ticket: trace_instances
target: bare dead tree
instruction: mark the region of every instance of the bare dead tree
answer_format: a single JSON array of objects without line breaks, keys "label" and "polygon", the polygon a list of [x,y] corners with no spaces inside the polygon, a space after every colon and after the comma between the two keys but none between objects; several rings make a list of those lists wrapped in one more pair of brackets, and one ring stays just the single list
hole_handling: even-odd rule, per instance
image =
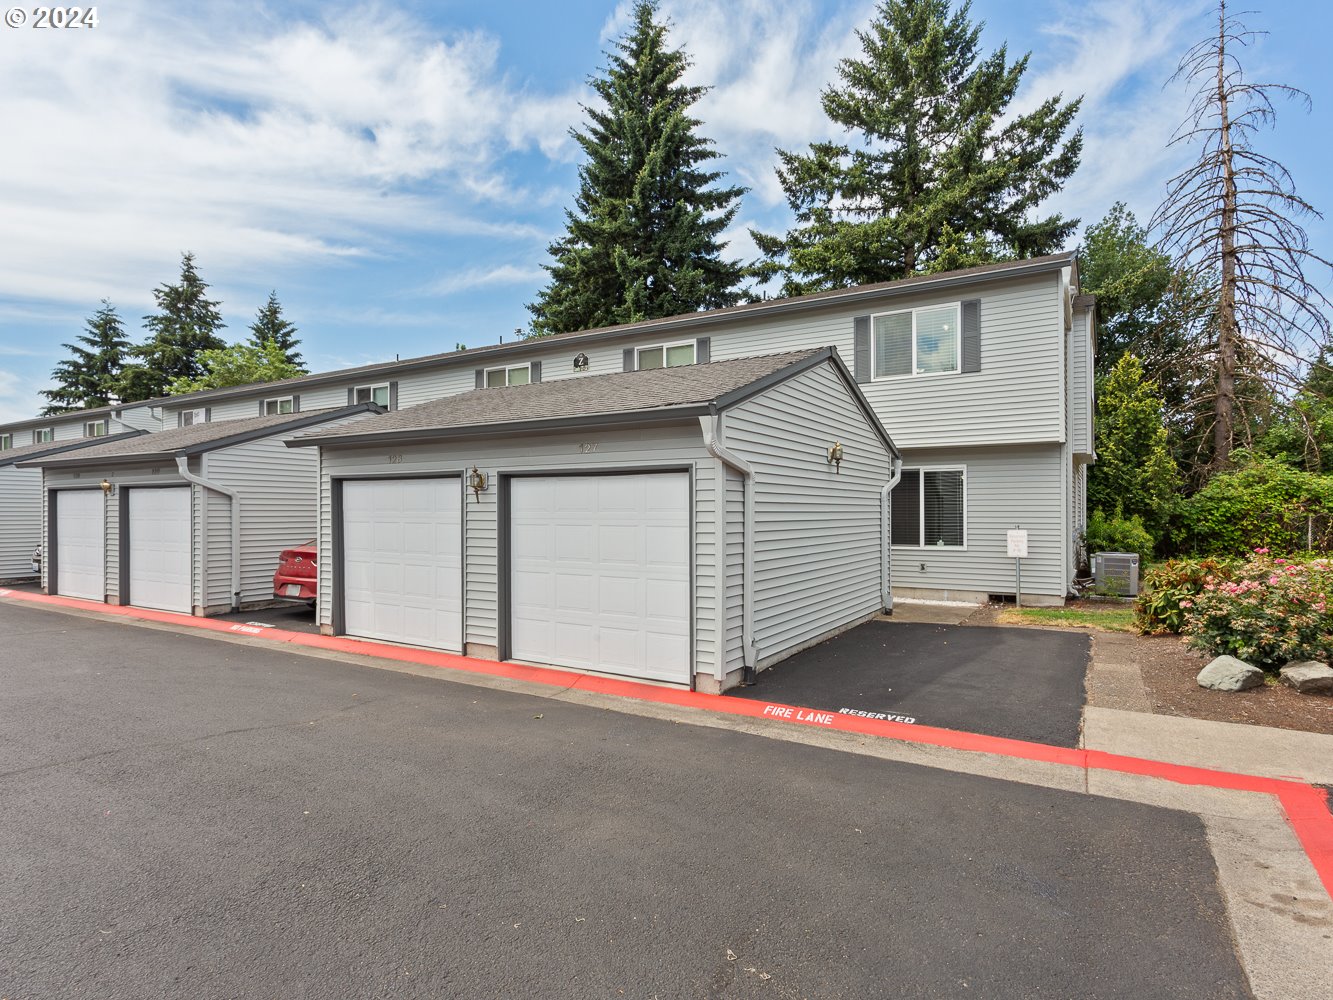
[{"label": "bare dead tree", "polygon": [[1162,234],[1160,247],[1176,257],[1192,280],[1209,289],[1209,312],[1199,323],[1198,348],[1210,371],[1211,462],[1216,469],[1229,465],[1232,448],[1246,440],[1256,393],[1237,391],[1238,380],[1265,385],[1270,397],[1289,398],[1299,387],[1303,370],[1329,336],[1328,299],[1306,276],[1307,268],[1330,268],[1330,262],[1311,249],[1306,232],[1296,219],[1323,216],[1297,193],[1288,169],[1254,147],[1255,134],[1274,125],[1274,98],[1297,99],[1309,109],[1309,95],[1286,84],[1247,82],[1237,53],[1263,34],[1249,29],[1218,0],[1216,34],[1188,50],[1172,79],[1183,79],[1197,87],[1187,117],[1170,142],[1200,147],[1199,159],[1169,181],[1167,194],[1151,223]]}]

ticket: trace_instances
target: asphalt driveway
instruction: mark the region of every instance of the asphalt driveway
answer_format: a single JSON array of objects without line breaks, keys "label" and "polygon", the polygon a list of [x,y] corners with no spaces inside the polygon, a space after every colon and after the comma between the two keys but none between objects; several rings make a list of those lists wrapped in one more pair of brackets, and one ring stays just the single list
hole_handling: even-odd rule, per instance
[{"label": "asphalt driveway", "polygon": [[128,998],[317,997],[828,997],[1227,998],[1250,995],[1235,957],[1202,822],[1186,813],[858,756],[716,728],[692,726],[237,643],[0,604],[0,996]]},{"label": "asphalt driveway", "polygon": [[1045,630],[894,622],[876,619],[796,655],[759,674],[756,685],[729,692],[741,697],[835,711],[843,709],[915,723],[1068,747],[1077,746],[1091,642],[1086,634]]}]

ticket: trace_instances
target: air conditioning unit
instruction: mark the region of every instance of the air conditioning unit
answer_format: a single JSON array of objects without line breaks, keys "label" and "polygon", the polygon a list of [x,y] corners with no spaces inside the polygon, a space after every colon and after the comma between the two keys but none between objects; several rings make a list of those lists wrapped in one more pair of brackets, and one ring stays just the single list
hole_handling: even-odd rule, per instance
[{"label": "air conditioning unit", "polygon": [[1098,552],[1091,556],[1095,592],[1101,594],[1128,596],[1137,596],[1139,589],[1140,558],[1138,554],[1118,552]]}]

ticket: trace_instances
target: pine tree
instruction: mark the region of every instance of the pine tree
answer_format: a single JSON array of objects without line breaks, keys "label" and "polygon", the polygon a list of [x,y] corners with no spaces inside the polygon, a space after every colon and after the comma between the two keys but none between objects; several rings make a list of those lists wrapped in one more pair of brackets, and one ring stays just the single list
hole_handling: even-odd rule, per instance
[{"label": "pine tree", "polygon": [[86,322],[86,333],[79,336],[76,343],[62,345],[72,356],[58,363],[52,374],[57,386],[41,392],[51,403],[43,410],[43,416],[78,409],[105,406],[117,401],[121,375],[131,345],[116,310],[105,298],[101,306]]},{"label": "pine tree", "polygon": [[707,89],[679,83],[690,61],[684,52],[667,47],[667,26],[656,21],[656,2],[640,0],[633,9],[633,27],[610,54],[606,76],[589,81],[603,105],[585,108],[589,122],[584,131],[570,130],[586,154],[574,211],[566,211],[567,232],[549,247],[553,262],[545,266],[552,279],[528,308],[533,317],[532,335],[536,336],[641,320],[734,304],[744,269],[739,263],[722,258],[721,235],[734,217],[744,188],[715,186],[724,174],[705,167],[720,156],[696,131],[702,123],[688,114]]},{"label": "pine tree", "polygon": [[1162,539],[1178,486],[1178,469],[1170,452],[1157,385],[1144,377],[1143,365],[1133,353],[1125,353],[1098,387],[1095,426],[1097,462],[1088,470],[1088,508],[1125,517],[1139,516],[1156,541]]},{"label": "pine tree", "polygon": [[224,326],[217,302],[206,298],[207,283],[199,277],[192,254],[186,252],[182,257],[180,281],[176,284],[165,284],[152,291],[159,311],[144,318],[149,338],[130,352],[141,361],[125,370],[123,382],[123,399],[140,400],[164,395],[172,382],[182,378],[195,378],[205,374],[198,357],[200,351],[224,349],[228,344],[217,334]]},{"label": "pine tree", "polygon": [[300,342],[296,337],[297,327],[283,316],[282,307],[274,290],[270,294],[266,304],[259,309],[255,321],[250,325],[251,335],[248,343],[255,348],[263,348],[266,342],[274,343],[281,351],[287,364],[300,370],[296,374],[303,374],[307,372],[302,363],[302,355],[296,350]]},{"label": "pine tree", "polygon": [[978,50],[981,26],[970,23],[968,1],[951,13],[949,0],[882,0],[869,30],[857,32],[864,57],[843,59],[837,67],[838,83],[822,92],[826,116],[853,136],[848,142],[819,141],[803,154],[779,150],[778,176],[798,224],[783,237],[751,232],[765,258],[754,269],[761,281],[782,277],[782,294],[791,295],[894,279],[939,268],[933,263],[944,251],[993,260],[1040,255],[1057,250],[1078,225],[1076,220],[1034,214],[1044,200],[1059,190],[1078,165],[1082,147],[1081,128],[1065,139],[1082,101],[1053,96],[1028,113],[1010,117],[1009,108],[1029,63],[1026,55],[1010,64],[1005,46],[983,57]]}]

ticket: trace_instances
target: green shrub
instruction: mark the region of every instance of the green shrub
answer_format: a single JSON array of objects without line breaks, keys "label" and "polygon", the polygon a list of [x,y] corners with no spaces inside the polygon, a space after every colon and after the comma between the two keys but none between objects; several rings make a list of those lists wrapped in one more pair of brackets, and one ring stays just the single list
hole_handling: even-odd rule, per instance
[{"label": "green shrub", "polygon": [[1178,504],[1172,535],[1176,549],[1201,555],[1241,557],[1260,547],[1287,553],[1308,551],[1328,552],[1333,545],[1333,477],[1301,471],[1271,459],[1257,459],[1240,469],[1215,476],[1198,493]]},{"label": "green shrub", "polygon": [[1325,559],[1294,561],[1270,556],[1267,549],[1259,548],[1247,563],[1237,568],[1230,580],[1207,583],[1197,597],[1179,602],[1186,611],[1184,630],[1191,646],[1214,655],[1229,654],[1268,670],[1294,660],[1315,659],[1328,660],[1333,653],[1333,563]]},{"label": "green shrub", "polygon": [[1154,566],[1143,575],[1140,594],[1135,603],[1135,627],[1142,634],[1181,633],[1187,609],[1181,607],[1181,601],[1190,601],[1210,583],[1229,580],[1234,566],[1231,562],[1210,558],[1206,559],[1175,559]]},{"label": "green shrub", "polygon": [[1092,510],[1084,536],[1084,541],[1089,558],[1093,553],[1106,551],[1137,553],[1140,557],[1140,565],[1145,566],[1151,557],[1154,547],[1154,540],[1139,516],[1123,517],[1118,509],[1115,515],[1109,516],[1100,510]]}]

